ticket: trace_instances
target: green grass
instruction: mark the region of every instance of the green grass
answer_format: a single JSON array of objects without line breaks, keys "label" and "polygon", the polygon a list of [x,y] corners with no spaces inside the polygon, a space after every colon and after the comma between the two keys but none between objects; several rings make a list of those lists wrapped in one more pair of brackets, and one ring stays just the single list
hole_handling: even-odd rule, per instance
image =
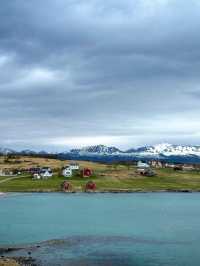
[{"label": "green grass", "polygon": [[4,176],[0,176],[0,181],[6,179],[8,177]]},{"label": "green grass", "polygon": [[[200,172],[195,171],[189,172],[176,172],[171,169],[156,169],[157,176],[151,177],[147,177],[137,176],[134,171],[134,169],[130,169],[127,178],[120,179],[120,178],[106,176],[106,172],[108,174],[111,170],[106,169],[105,171],[96,171],[94,176],[90,178],[84,178],[77,176],[68,179],[72,184],[74,190],[80,191],[84,190],[85,185],[88,180],[94,180],[97,186],[97,190],[101,191],[106,190],[125,189],[136,190],[149,191],[172,190],[187,190],[200,191]],[[65,178],[57,175],[47,180],[34,180],[29,176],[19,178],[19,179],[8,181],[4,183],[0,183],[0,191],[4,192],[11,191],[60,191],[60,187],[61,183],[65,180]],[[104,172],[105,176],[100,176]]]}]

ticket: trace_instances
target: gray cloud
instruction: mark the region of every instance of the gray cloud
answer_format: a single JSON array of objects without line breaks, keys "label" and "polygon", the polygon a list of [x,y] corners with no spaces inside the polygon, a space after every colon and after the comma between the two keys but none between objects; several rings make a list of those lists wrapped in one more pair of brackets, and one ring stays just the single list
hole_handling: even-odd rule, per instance
[{"label": "gray cloud", "polygon": [[200,5],[197,0],[187,1],[160,0],[154,1],[147,0],[119,1],[110,0],[106,1],[99,0],[91,1],[61,0],[55,1],[51,0],[39,1],[12,0],[14,1],[2,1],[0,12],[1,19],[0,32],[0,146],[9,145],[20,148],[31,146],[61,149],[78,144],[83,145],[91,138],[91,143],[102,141],[106,144],[116,144],[120,146],[129,146],[164,141],[176,143],[198,143],[200,128],[198,121],[199,113],[199,100],[200,38],[198,34],[200,23],[199,15]]}]

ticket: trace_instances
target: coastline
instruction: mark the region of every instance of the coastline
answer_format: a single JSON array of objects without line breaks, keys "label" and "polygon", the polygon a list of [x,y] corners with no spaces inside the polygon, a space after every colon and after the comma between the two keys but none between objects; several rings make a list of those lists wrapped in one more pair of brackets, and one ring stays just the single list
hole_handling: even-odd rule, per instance
[{"label": "coastline", "polygon": [[122,193],[199,193],[200,191],[200,190],[188,189],[167,189],[155,190],[135,189],[108,189],[104,190],[86,191],[77,190],[69,191],[65,191],[46,189],[35,189],[31,190],[27,190],[13,191],[0,192],[0,197],[3,196],[7,195],[7,193],[53,193],[72,194],[105,194],[109,193],[113,194]]}]

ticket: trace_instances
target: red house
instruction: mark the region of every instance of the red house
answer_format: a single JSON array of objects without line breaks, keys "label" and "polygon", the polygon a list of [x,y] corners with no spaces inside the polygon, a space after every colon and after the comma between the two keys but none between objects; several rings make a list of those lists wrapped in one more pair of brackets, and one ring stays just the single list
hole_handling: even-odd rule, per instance
[{"label": "red house", "polygon": [[88,181],[85,187],[86,192],[88,190],[94,190],[92,191],[96,190],[96,184],[92,181]]},{"label": "red house", "polygon": [[61,185],[61,189],[64,191],[68,191],[72,189],[72,186],[70,182],[64,181]]},{"label": "red house", "polygon": [[90,177],[92,174],[92,170],[89,168],[84,168],[82,171],[82,176],[85,177]]}]

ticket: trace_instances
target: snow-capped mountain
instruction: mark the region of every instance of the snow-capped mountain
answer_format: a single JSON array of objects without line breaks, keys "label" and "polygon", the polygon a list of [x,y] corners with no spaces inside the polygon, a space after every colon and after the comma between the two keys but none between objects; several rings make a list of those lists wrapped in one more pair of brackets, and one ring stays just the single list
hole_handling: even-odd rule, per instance
[{"label": "snow-capped mountain", "polygon": [[74,149],[70,151],[71,153],[80,154],[88,154],[107,155],[128,155],[126,154],[133,155],[138,155],[138,154],[146,156],[152,155],[150,156],[156,155],[173,156],[171,155],[180,156],[193,155],[200,156],[200,146],[180,145],[174,145],[166,143],[162,143],[164,144],[156,144],[158,145],[140,147],[136,149],[130,149],[126,151],[122,151],[119,149],[115,147],[108,147],[104,145],[99,145],[91,146],[80,149]]},{"label": "snow-capped mountain", "polygon": [[[140,148],[134,151],[133,153],[139,153],[145,155],[155,155],[174,156],[180,156],[193,155],[200,156],[200,146],[181,145],[174,145],[166,143],[162,143],[164,144],[159,144],[152,146],[148,146]],[[130,153],[130,150],[129,151]]]},{"label": "snow-capped mountain", "polygon": [[[79,149],[72,149],[71,151],[54,154],[57,158],[62,159],[78,159],[96,161],[112,161],[116,160],[121,161],[132,160],[137,159],[135,160],[146,159],[157,159],[169,161],[190,162],[200,162],[200,146],[184,145],[174,145],[166,143],[130,149],[125,151],[123,151],[115,147],[111,147],[103,145],[98,145],[90,146]],[[7,154],[32,155],[37,155],[41,156],[50,155],[50,153],[46,153],[45,151],[37,152],[30,150],[23,150],[18,152],[11,149],[4,148],[0,148],[0,154],[6,155]]]},{"label": "snow-capped mountain", "polygon": [[110,147],[103,145],[93,145],[95,146],[91,146],[85,147],[81,149],[73,149],[70,151],[71,153],[82,154],[86,154],[90,153],[95,154],[100,154],[98,155],[103,154],[101,155],[109,154],[107,155],[116,154],[124,153],[117,148],[115,147]]},{"label": "snow-capped mountain", "polygon": [[188,163],[200,163],[200,146],[182,145],[174,145],[166,143],[130,149],[129,150],[123,151],[115,147],[108,147],[104,145],[99,145],[91,146],[80,149],[74,149],[69,152],[63,153],[58,154],[58,158],[63,159],[84,160],[105,162],[120,161],[145,160],[149,160],[156,159],[165,161],[169,162]]}]

